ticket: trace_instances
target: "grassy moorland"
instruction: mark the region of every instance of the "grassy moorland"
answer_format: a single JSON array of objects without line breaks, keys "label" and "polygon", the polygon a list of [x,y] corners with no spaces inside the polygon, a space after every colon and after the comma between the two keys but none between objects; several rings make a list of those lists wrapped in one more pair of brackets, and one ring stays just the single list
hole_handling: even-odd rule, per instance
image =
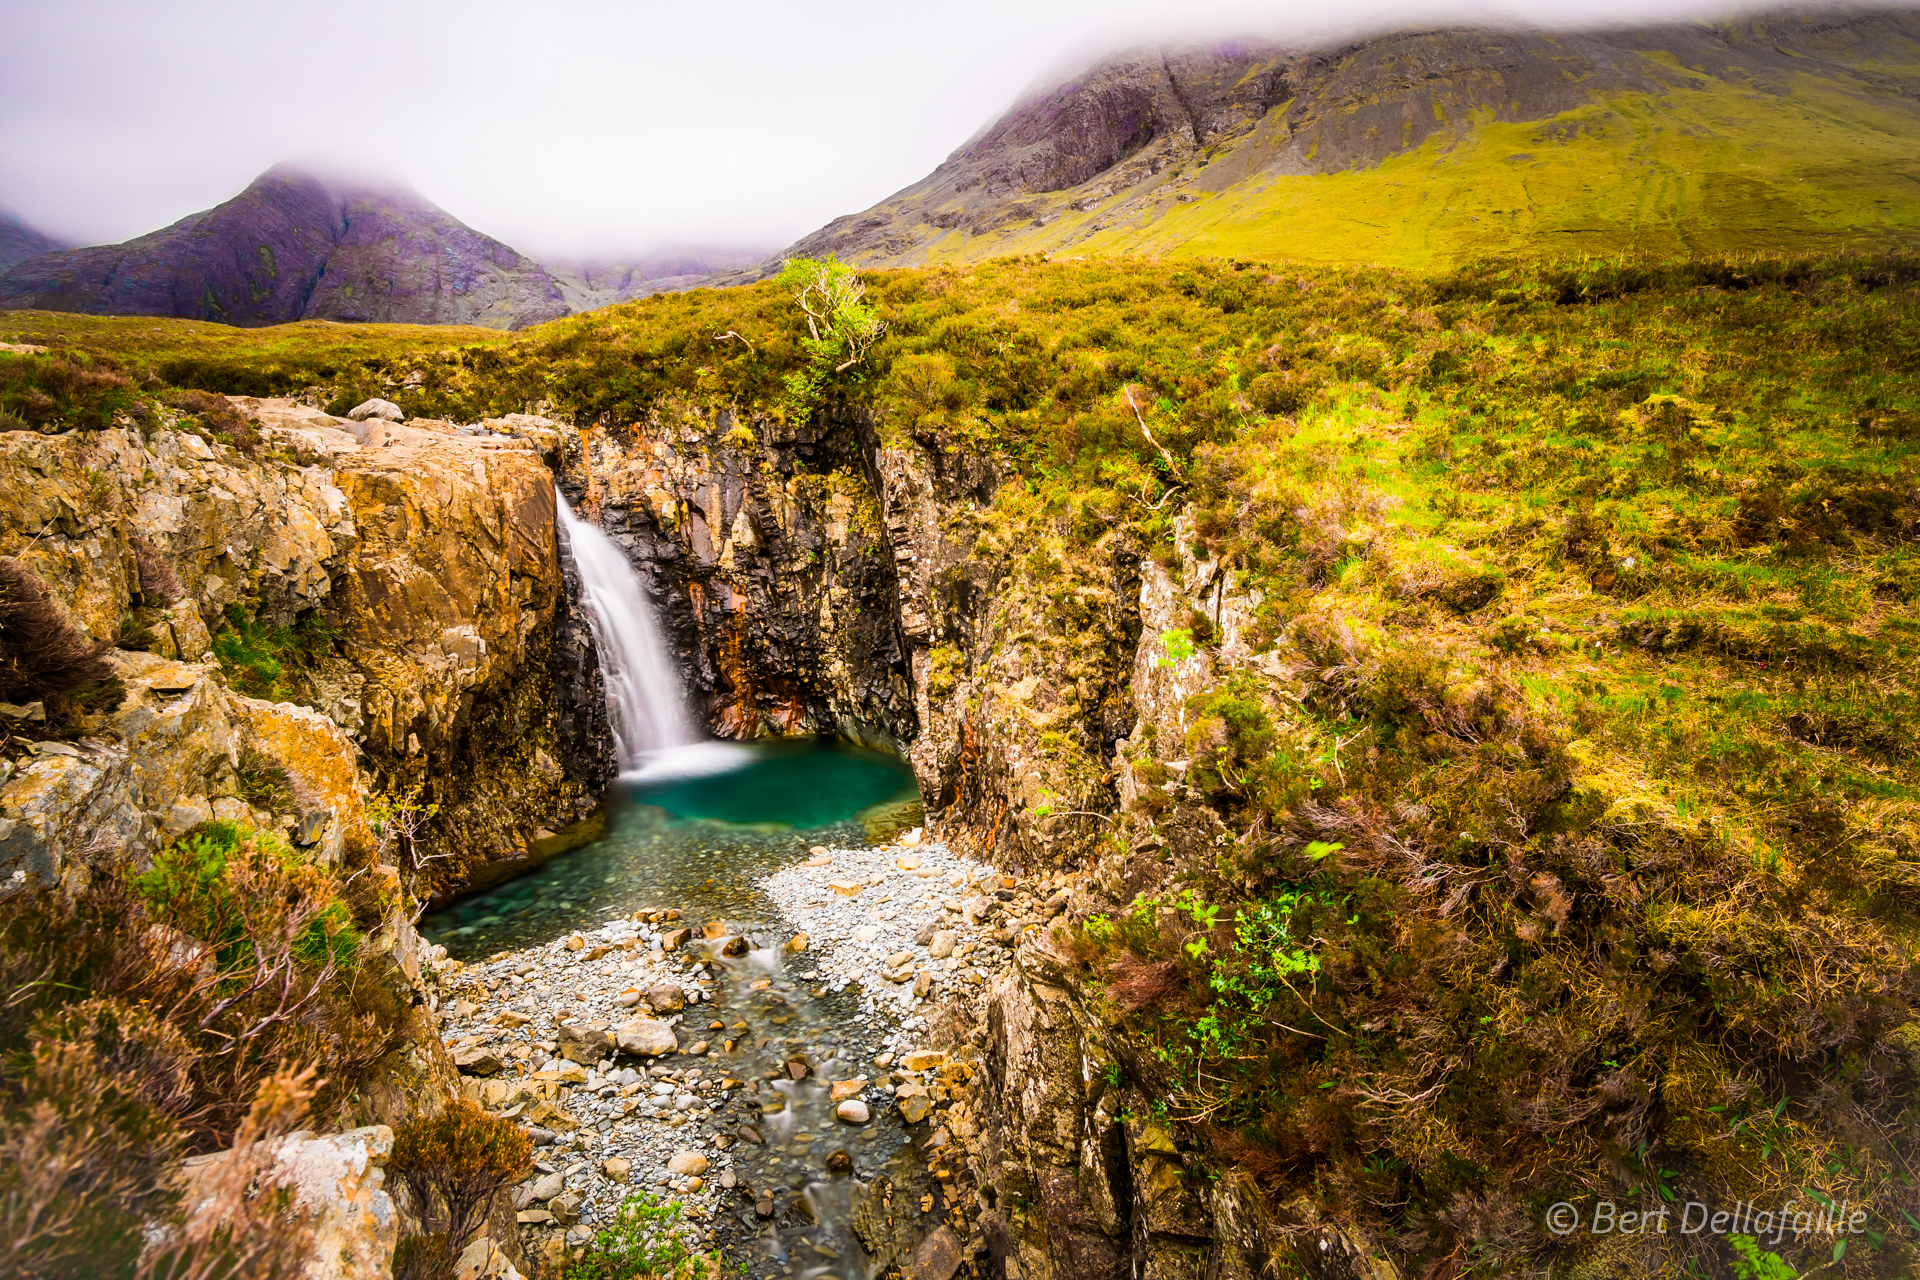
[{"label": "grassy moorland", "polygon": [[[889,327],[860,364],[828,377],[788,294],[775,284],[651,298],[437,353],[395,350],[360,366],[412,410],[461,419],[540,404],[616,432],[653,412],[694,406],[779,416],[871,410],[883,437],[998,455],[1017,477],[978,518],[980,555],[998,554],[1070,650],[1080,590],[1109,589],[1117,558],[1212,561],[1258,606],[1251,664],[1217,651],[1213,683],[1190,699],[1185,740],[1139,742],[1129,766],[1153,788],[1085,853],[1166,843],[1184,829],[1226,833],[1171,867],[1166,890],[1089,922],[1077,943],[1099,976],[1121,1049],[1114,1069],[1193,1144],[1252,1171],[1277,1202],[1303,1192],[1410,1259],[1494,1271],[1562,1249],[1538,1225],[1555,1200],[1850,1200],[1871,1218],[1828,1274],[1903,1274],[1920,1234],[1913,1099],[1920,1076],[1920,803],[1916,742],[1920,493],[1920,264],[1907,257],[1485,264],[1438,276],[1241,261],[1047,261],[1034,257],[871,275],[869,298]],[[1067,730],[1046,738],[1064,776],[1100,776],[1102,745]],[[1162,643],[1171,662],[1221,645],[1199,612]],[[1712,1241],[1674,1240],[1671,1265],[1719,1268]],[[1775,1246],[1803,1267],[1831,1261],[1832,1240],[1796,1245]],[[1087,690],[1066,689],[1058,724],[1092,723]]]},{"label": "grassy moorland", "polygon": [[509,339],[505,332],[481,327],[390,324],[350,324],[321,319],[260,328],[241,328],[210,322],[135,316],[106,316],[21,310],[0,312],[0,342],[45,346],[101,359],[144,373],[168,385],[186,389],[216,389],[226,394],[260,396],[287,395],[324,383],[338,400],[359,390],[379,392],[375,370],[412,356],[438,352],[455,345],[484,347]]},{"label": "grassy moorland", "polygon": [[[914,250],[919,261],[964,261],[1041,249],[1097,256],[1152,253],[1183,257],[1251,256],[1318,262],[1369,262],[1423,270],[1441,269],[1500,253],[1723,253],[1731,250],[1805,252],[1810,245],[1861,251],[1913,245],[1920,236],[1912,200],[1914,115],[1903,99],[1871,100],[1806,75],[1785,95],[1755,93],[1749,86],[1707,79],[1660,94],[1622,94],[1540,122],[1504,122],[1483,108],[1415,149],[1334,173],[1273,175],[1262,168],[1286,141],[1284,127],[1269,123],[1172,169],[1145,192],[1126,190],[1096,203],[1076,191],[1028,198],[1021,207],[1030,215],[983,235],[959,228]],[[1184,178],[1189,184],[1185,201],[1167,194]]]}]

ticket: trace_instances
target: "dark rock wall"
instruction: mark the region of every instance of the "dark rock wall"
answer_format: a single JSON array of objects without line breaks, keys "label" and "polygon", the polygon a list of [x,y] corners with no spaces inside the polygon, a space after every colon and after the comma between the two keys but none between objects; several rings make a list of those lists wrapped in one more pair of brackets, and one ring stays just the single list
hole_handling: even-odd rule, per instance
[{"label": "dark rock wall", "polygon": [[918,733],[907,648],[898,619],[895,564],[855,424],[802,428],[688,410],[657,412],[646,424],[582,430],[582,450],[565,471],[568,498],[624,548],[646,583],[684,679],[697,718],[722,737],[748,738],[770,734],[830,733],[898,750]]}]

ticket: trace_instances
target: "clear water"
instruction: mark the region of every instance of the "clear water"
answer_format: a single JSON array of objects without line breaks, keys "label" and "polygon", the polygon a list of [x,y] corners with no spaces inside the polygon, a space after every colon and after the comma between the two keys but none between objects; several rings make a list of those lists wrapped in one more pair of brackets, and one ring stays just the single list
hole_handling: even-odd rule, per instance
[{"label": "clear water", "polygon": [[[754,881],[806,855],[811,845],[864,846],[880,805],[890,820],[877,836],[919,822],[917,789],[908,766],[894,758],[827,739],[741,745],[710,743],[649,754],[607,796],[608,834],[536,872],[424,918],[421,931],[465,961],[539,944],[642,908],[678,908],[697,934],[691,946],[720,981],[697,1017],[746,1028],[726,1057],[662,1059],[676,1067],[718,1066],[754,1083],[762,1145],[741,1142],[730,1148],[741,1187],[725,1195],[713,1223],[721,1252],[751,1280],[870,1280],[888,1260],[869,1257],[851,1229],[855,1207],[873,1178],[884,1173],[899,1187],[924,1181],[926,1162],[890,1104],[872,1098],[873,1120],[855,1129],[835,1121],[825,1079],[868,1075],[884,1029],[875,1016],[862,1016],[857,992],[818,986],[809,955],[783,956],[775,944],[788,931]],[[756,939],[746,957],[725,957],[721,940],[698,940],[699,924],[725,920],[731,932]],[[797,1082],[786,1079],[782,1063],[795,1050],[808,1053],[820,1073]],[[829,1157],[850,1158],[852,1176],[830,1172]],[[756,1202],[775,1207],[771,1217],[761,1218]]]},{"label": "clear water", "polygon": [[709,743],[648,754],[605,798],[607,835],[536,871],[423,918],[420,931],[456,958],[471,961],[501,950],[525,948],[642,909],[677,908],[693,919],[770,920],[774,910],[753,882],[821,845],[856,847],[869,843],[862,813],[889,801],[909,811],[918,794],[910,769],[899,759],[834,740],[803,739],[746,744]]}]

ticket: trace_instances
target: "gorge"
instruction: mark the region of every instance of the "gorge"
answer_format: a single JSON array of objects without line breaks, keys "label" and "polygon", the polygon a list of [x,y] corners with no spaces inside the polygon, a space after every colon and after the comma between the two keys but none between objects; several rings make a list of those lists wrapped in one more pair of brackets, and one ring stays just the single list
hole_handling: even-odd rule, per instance
[{"label": "gorge", "polygon": [[[233,1222],[228,1239],[297,1241],[279,1274],[507,1276],[604,1265],[648,1190],[682,1214],[651,1237],[755,1276],[1007,1280],[1739,1273],[1729,1236],[1558,1233],[1554,1205],[1871,1203],[1869,1234],[1768,1242],[1797,1268],[1866,1277],[1910,1268],[1916,1020],[1915,528],[1917,266],[1904,254],[1479,261],[1439,274],[1255,260],[1021,257],[865,272],[818,262],[842,308],[812,316],[780,281],[659,296],[482,339],[423,328],[365,335],[353,361],[318,327],[233,331],[209,360],[187,322],[0,312],[0,717],[0,981],[5,1058],[0,1222],[45,1275],[73,1257],[8,1205],[56,1206],[140,1276]],[[458,1233],[445,1192],[420,1193],[420,1135],[445,1122],[527,1145]],[[229,1183],[287,1176],[294,1216],[171,1189],[171,1170]],[[641,1272],[693,1274],[691,1255],[649,1255]]]}]

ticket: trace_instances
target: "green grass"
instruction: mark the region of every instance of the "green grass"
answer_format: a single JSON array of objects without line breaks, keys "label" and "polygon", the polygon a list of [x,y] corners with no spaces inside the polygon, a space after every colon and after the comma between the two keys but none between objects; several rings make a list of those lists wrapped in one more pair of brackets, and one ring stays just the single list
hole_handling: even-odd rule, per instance
[{"label": "green grass", "polygon": [[[1787,95],[1755,91],[1740,82],[1703,76],[1658,96],[1625,93],[1541,121],[1501,122],[1487,109],[1377,166],[1328,174],[1284,175],[1263,171],[1269,154],[1288,142],[1280,112],[1218,150],[1205,168],[1182,166],[1077,211],[1082,190],[1024,197],[1044,226],[1021,225],[976,236],[962,227],[911,251],[912,263],[963,262],[1029,252],[1367,263],[1437,270],[1496,254],[1633,254],[1874,251],[1920,245],[1920,204],[1913,195],[1920,172],[1920,116],[1906,100],[1848,92],[1830,80],[1803,74]],[[1186,203],[1157,188],[1185,176]]]},{"label": "green grass", "polygon": [[114,365],[145,373],[169,386],[235,395],[268,396],[291,394],[315,385],[364,389],[369,395],[386,392],[371,368],[402,369],[409,357],[439,352],[451,346],[485,349],[509,339],[498,330],[467,326],[351,324],[315,319],[262,328],[237,328],[217,323],[149,317],[114,317],[18,310],[0,312],[0,341],[40,345],[111,361]]},{"label": "green grass", "polygon": [[[1124,1086],[1158,1102],[1185,1143],[1254,1171],[1277,1201],[1302,1193],[1393,1243],[1415,1272],[1448,1255],[1486,1271],[1550,1261],[1554,1244],[1530,1226],[1553,1200],[1658,1196],[1677,1179],[1700,1199],[1785,1200],[1804,1187],[1871,1206],[1883,1245],[1850,1251],[1845,1275],[1911,1263],[1917,1062],[1908,1049],[1920,996],[1920,754],[1913,750],[1920,573],[1920,262],[1899,256],[1495,260],[1437,274],[1265,262],[1011,259],[869,275],[870,299],[889,328],[863,361],[817,387],[825,428],[997,460],[1010,481],[944,531],[997,589],[983,607],[939,587],[936,680],[951,688],[996,658],[967,648],[986,635],[1045,683],[1046,702],[974,684],[982,731],[1021,740],[1043,773],[1031,824],[1112,805],[1103,717],[1132,675],[1123,566],[1203,561],[1222,571],[1254,620],[1235,640],[1271,657],[1215,671],[1174,730],[1134,738],[1123,763],[1143,785],[1139,806],[1066,842],[1067,857],[1131,855],[1165,870],[1163,885],[1080,942],[1108,998]],[[768,285],[660,296],[541,326],[482,347],[370,354],[359,370],[383,381],[417,370],[416,410],[461,420],[543,401],[592,436],[653,419],[730,411],[760,429],[790,411],[789,377],[808,366],[807,332],[789,296]],[[1199,600],[1149,643],[1175,662],[1225,651]]]},{"label": "green grass", "polygon": [[220,629],[212,637],[212,648],[232,688],[243,694],[272,701],[300,701],[311,694],[309,674],[320,660],[330,653],[338,637],[326,618],[316,613],[285,626],[261,620],[243,604],[235,603],[227,606]]}]

